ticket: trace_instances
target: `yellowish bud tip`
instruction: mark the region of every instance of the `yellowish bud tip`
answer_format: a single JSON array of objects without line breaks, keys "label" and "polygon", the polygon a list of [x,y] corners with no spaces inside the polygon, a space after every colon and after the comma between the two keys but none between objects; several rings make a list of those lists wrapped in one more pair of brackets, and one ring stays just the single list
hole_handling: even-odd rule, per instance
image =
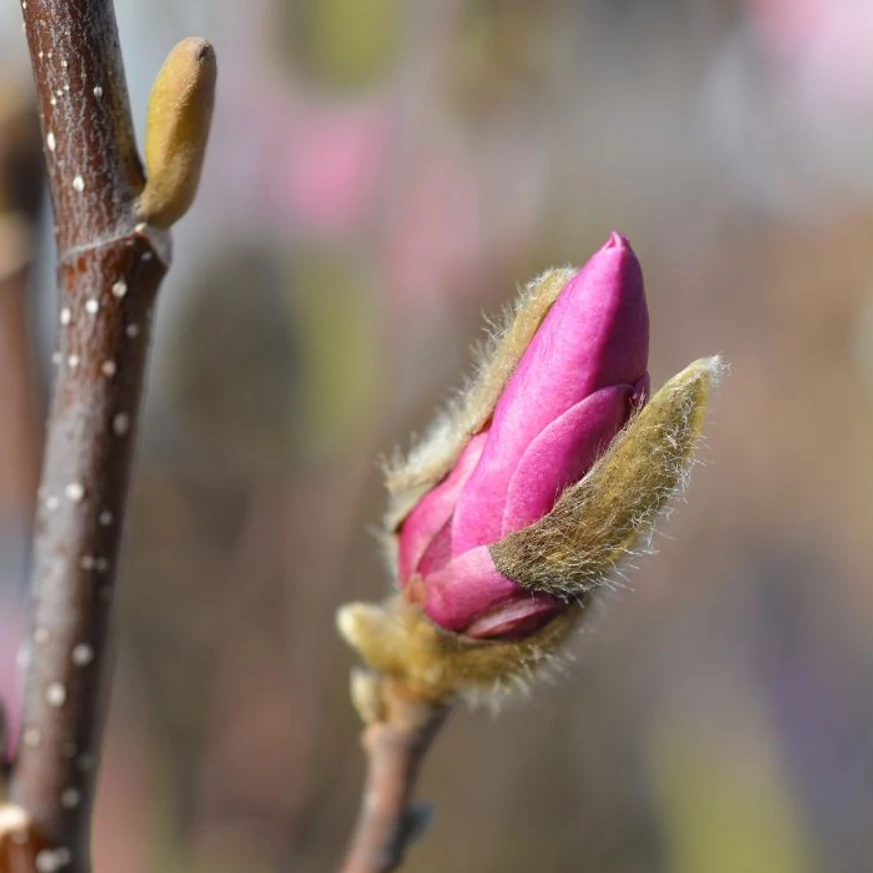
[{"label": "yellowish bud tip", "polygon": [[145,144],[147,182],[137,205],[137,216],[143,221],[161,228],[168,228],[184,215],[191,205],[197,192],[212,119],[217,71],[216,55],[213,46],[208,41],[193,37],[182,40],[171,51],[158,74],[149,97]]},{"label": "yellowish bud tip", "polygon": [[382,698],[382,681],[380,675],[373,671],[362,668],[353,668],[350,677],[350,694],[352,702],[362,721],[367,725],[383,720],[385,707]]}]

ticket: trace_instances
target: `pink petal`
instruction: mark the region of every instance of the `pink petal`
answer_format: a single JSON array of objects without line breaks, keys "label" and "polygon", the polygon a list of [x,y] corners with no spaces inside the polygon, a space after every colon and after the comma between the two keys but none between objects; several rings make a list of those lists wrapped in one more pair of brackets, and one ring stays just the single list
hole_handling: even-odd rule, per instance
[{"label": "pink petal", "polygon": [[627,420],[634,388],[629,384],[602,389],[574,406],[550,424],[536,437],[522,457],[509,485],[503,517],[501,536],[522,529],[549,512],[563,489],[582,478]]},{"label": "pink petal", "polygon": [[481,546],[453,559],[442,569],[429,575],[426,580],[427,596],[425,611],[432,620],[446,629],[460,631],[481,615],[497,605],[521,593],[525,593],[522,588],[498,572],[487,547]]},{"label": "pink petal", "polygon": [[497,607],[488,613],[476,619],[464,632],[465,636],[481,639],[500,637],[504,638],[531,633],[540,627],[557,612],[564,608],[564,604],[551,597],[544,595],[524,595]]},{"label": "pink petal", "polygon": [[474,547],[496,541],[500,535],[507,490],[523,453],[542,430],[566,411],[596,391],[609,385],[634,384],[646,373],[648,352],[648,317],[640,265],[626,240],[615,232],[609,240],[573,278],[550,310],[522,359],[496,407],[485,450],[458,501],[452,527],[452,552],[456,555]]},{"label": "pink petal", "polygon": [[467,445],[447,478],[423,497],[403,523],[399,536],[399,575],[401,582],[405,582],[418,567],[423,555],[434,538],[450,518],[459,493],[477,464],[486,443],[487,433],[483,432],[473,437]]}]

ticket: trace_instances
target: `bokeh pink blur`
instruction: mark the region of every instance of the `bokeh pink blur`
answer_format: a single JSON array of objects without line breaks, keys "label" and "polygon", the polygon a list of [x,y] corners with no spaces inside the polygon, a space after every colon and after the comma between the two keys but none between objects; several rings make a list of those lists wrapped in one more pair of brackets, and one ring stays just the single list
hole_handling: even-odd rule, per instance
[{"label": "bokeh pink blur", "polygon": [[[547,267],[584,263],[615,227],[630,238],[644,269],[651,319],[650,371],[657,386],[695,357],[721,352],[732,368],[717,396],[690,491],[619,592],[608,593],[565,674],[495,719],[489,711],[458,712],[427,761],[419,795],[437,805],[433,828],[409,859],[409,872],[804,873],[870,870],[873,844],[873,163],[873,4],[866,0],[203,0],[182,4],[116,0],[132,104],[141,131],[150,80],[172,43],[193,32],[215,42],[220,66],[216,122],[198,201],[176,232],[176,262],[162,293],[119,609],[120,645],[96,823],[97,870],[245,873],[330,870],[337,865],[357,807],[363,762],[346,684],[354,658],[334,633],[333,612],[344,600],[378,598],[390,585],[372,529],[383,509],[378,459],[422,429],[471,363],[469,347],[483,336],[482,312],[496,314],[520,284]],[[50,232],[21,189],[22,165],[6,158],[20,146],[30,86],[17,3],[0,13],[0,686],[14,722],[30,536],[55,319]],[[23,273],[12,255],[24,245],[35,257]]]}]

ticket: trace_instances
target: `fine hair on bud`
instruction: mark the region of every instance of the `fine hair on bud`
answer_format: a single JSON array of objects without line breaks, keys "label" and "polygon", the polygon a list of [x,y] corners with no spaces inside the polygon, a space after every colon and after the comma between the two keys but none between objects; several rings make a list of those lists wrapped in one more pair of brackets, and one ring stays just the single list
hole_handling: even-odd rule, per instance
[{"label": "fine hair on bud", "polygon": [[337,626],[345,641],[357,650],[370,668],[401,681],[412,693],[437,703],[459,695],[473,704],[484,699],[493,702],[495,696],[526,690],[532,680],[546,668],[555,664],[558,653],[578,625],[587,604],[573,604],[539,631],[525,638],[502,641],[479,641],[446,631],[435,624],[417,607],[407,603],[399,596],[386,599],[383,603],[348,603],[337,612]]},{"label": "fine hair on bud", "polygon": [[182,40],[172,49],[157,76],[149,96],[145,143],[146,183],[137,204],[137,216],[142,221],[160,228],[168,228],[186,213],[193,201],[199,184],[212,119],[217,71],[215,50],[208,41],[193,37]]},{"label": "fine hair on bud", "polygon": [[389,500],[385,524],[389,533],[393,532],[421,497],[447,474],[471,438],[486,424],[511,376],[542,322],[575,271],[570,268],[549,269],[527,284],[515,304],[507,308],[502,325],[498,325],[477,351],[476,374],[460,391],[406,458],[398,453],[386,469],[386,484]]}]

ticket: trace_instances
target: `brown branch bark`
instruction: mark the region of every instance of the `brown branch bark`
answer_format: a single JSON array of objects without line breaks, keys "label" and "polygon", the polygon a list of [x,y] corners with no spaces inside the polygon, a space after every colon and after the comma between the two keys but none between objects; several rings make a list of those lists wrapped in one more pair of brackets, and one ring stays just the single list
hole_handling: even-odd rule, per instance
[{"label": "brown branch bark", "polygon": [[381,686],[381,712],[379,717],[365,726],[361,740],[367,756],[367,773],[357,825],[340,873],[387,873],[398,868],[403,861],[408,847],[427,825],[427,813],[410,805],[420,768],[428,750],[449,714],[450,708],[444,704],[435,704],[410,695],[405,688],[386,679]]},{"label": "brown branch bark", "polygon": [[103,721],[105,689],[112,658],[109,633],[125,507],[156,292],[169,264],[169,235],[137,224],[133,205],[145,182],[134,139],[112,0],[27,0],[22,6],[35,79],[55,221],[60,302],[55,386],[49,419],[35,539],[29,669],[26,684],[22,735],[13,769],[12,798],[29,816],[38,839],[45,842],[44,868],[79,873],[90,869],[89,844],[90,822]]}]

